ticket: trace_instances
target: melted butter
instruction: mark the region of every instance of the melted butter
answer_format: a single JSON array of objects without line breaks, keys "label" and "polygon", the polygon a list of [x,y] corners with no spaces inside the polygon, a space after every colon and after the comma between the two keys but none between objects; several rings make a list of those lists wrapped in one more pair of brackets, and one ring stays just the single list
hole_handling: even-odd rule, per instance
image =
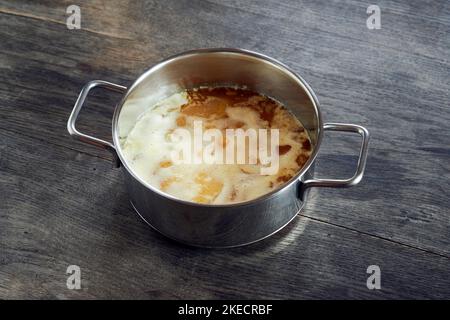
[{"label": "melted butter", "polygon": [[195,177],[195,182],[200,185],[200,190],[198,195],[193,198],[193,201],[201,203],[209,203],[213,201],[218,195],[221,191],[223,187],[223,183],[218,180],[213,178],[205,172],[201,172]]},{"label": "melted butter", "polygon": [[[233,88],[220,87],[218,88],[200,88],[177,93],[152,106],[148,106],[132,126],[127,118],[120,116],[119,123],[124,118],[128,134],[121,139],[121,146],[127,162],[140,177],[151,185],[180,199],[202,203],[223,204],[250,200],[269,192],[292,178],[304,165],[310,156],[312,147],[307,132],[299,121],[280,104],[272,99],[249,90]],[[280,156],[278,174],[262,176],[260,170],[262,166],[259,160],[256,164],[174,164],[170,159],[171,152],[178,146],[168,138],[175,129],[182,128],[193,131],[193,123],[197,120],[203,120],[203,129],[217,128],[224,133],[226,129],[279,129],[280,139],[278,148]],[[225,148],[228,141],[224,140],[216,142]],[[140,103],[132,100],[133,108]]]}]

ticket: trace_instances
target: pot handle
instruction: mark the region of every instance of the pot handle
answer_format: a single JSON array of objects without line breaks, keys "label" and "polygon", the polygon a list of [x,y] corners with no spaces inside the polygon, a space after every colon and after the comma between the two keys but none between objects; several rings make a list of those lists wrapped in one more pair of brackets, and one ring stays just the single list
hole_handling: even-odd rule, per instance
[{"label": "pot handle", "polygon": [[96,87],[100,87],[117,92],[124,93],[127,89],[126,87],[105,81],[99,80],[93,80],[86,84],[82,89],[75,104],[67,123],[67,129],[70,135],[76,139],[89,144],[109,150],[114,156],[116,161],[116,165],[118,165],[118,161],[116,152],[114,144],[92,136],[82,133],[77,130],[75,125],[80,111],[90,91],[91,90]]},{"label": "pot handle", "polygon": [[362,136],[362,140],[357,167],[355,174],[351,178],[345,179],[313,179],[307,180],[303,182],[302,187],[303,191],[311,187],[350,187],[358,184],[361,180],[363,176],[365,168],[367,156],[369,137],[369,133],[367,129],[361,126],[352,124],[332,123],[325,123],[324,126],[324,130],[328,131],[337,131],[352,132],[357,133]]}]

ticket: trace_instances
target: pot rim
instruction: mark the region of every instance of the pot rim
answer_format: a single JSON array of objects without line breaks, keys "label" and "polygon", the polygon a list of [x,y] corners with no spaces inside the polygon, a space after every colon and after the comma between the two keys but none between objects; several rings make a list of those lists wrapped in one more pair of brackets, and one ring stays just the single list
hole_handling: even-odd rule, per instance
[{"label": "pot rim", "polygon": [[[317,96],[307,82],[299,75],[286,65],[279,61],[266,55],[240,48],[201,48],[182,52],[171,56],[158,62],[141,74],[128,89],[127,91],[115,108],[112,120],[112,137],[115,150],[124,168],[138,181],[144,186],[162,197],[188,206],[212,208],[221,208],[240,207],[254,204],[254,203],[266,200],[275,196],[299,180],[310,167],[315,160],[319,151],[323,136],[323,121]],[[134,90],[147,76],[171,62],[190,55],[206,54],[209,53],[228,53],[248,56],[262,60],[269,63],[294,78],[305,91],[312,102],[317,116],[318,124],[318,138],[314,150],[302,169],[289,180],[271,191],[251,200],[227,204],[204,204],[180,199],[162,191],[146,182],[129,167],[122,153],[122,148],[119,140],[118,123],[120,112],[125,102]],[[290,106],[285,106],[288,110]]]}]

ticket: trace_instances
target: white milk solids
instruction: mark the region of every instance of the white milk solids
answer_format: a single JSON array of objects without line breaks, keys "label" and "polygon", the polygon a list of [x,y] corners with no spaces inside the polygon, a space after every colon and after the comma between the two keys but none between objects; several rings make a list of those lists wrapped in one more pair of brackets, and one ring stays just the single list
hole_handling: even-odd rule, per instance
[{"label": "white milk solids", "polygon": [[[299,121],[279,103],[268,97],[246,89],[222,87],[201,88],[177,93],[155,104],[146,105],[146,99],[131,100],[124,105],[119,120],[120,144],[127,164],[141,179],[156,188],[177,198],[198,203],[223,204],[239,202],[250,200],[267,193],[291,179],[303,166],[311,154],[311,144],[307,132]],[[243,136],[245,161],[226,161],[226,150],[234,150],[238,155],[240,145],[227,137],[227,132],[244,132],[258,130],[269,133],[267,153],[276,150],[277,170],[268,174],[261,170],[270,166],[261,156],[262,152],[255,152],[252,162],[250,156],[251,136]],[[202,152],[214,152],[215,157],[222,154],[216,151],[223,149],[223,162],[177,162],[173,155],[179,155],[181,149],[186,151],[186,140],[177,139],[177,133],[181,129],[194,137],[199,128],[204,133],[213,130],[223,134],[222,139],[218,138],[202,141],[205,147]],[[192,155],[192,159],[202,157],[193,145],[187,149]],[[277,142],[272,137],[274,130],[277,134]],[[260,136],[256,136],[256,140],[262,146]],[[135,116],[127,116],[126,110]],[[208,148],[213,145],[216,149]]]}]

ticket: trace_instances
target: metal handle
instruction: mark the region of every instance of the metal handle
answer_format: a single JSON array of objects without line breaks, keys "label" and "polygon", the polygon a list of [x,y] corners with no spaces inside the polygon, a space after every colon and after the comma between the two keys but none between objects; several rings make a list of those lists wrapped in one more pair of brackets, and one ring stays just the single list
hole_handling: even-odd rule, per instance
[{"label": "metal handle", "polygon": [[337,131],[353,132],[357,133],[362,136],[362,140],[356,172],[351,178],[347,179],[311,179],[303,182],[302,188],[305,190],[311,187],[348,187],[353,186],[359,183],[363,176],[365,168],[367,156],[369,137],[369,132],[364,127],[357,125],[350,124],[332,123],[328,123],[324,125],[324,130]]},{"label": "metal handle", "polygon": [[111,143],[95,137],[82,133],[77,130],[75,125],[80,111],[90,91],[91,90],[96,87],[100,87],[121,93],[126,92],[127,88],[123,86],[100,80],[94,80],[86,84],[82,89],[75,104],[67,123],[67,129],[70,135],[75,138],[83,142],[99,147],[106,149],[113,153],[114,156],[117,157],[115,150],[115,146]]}]

